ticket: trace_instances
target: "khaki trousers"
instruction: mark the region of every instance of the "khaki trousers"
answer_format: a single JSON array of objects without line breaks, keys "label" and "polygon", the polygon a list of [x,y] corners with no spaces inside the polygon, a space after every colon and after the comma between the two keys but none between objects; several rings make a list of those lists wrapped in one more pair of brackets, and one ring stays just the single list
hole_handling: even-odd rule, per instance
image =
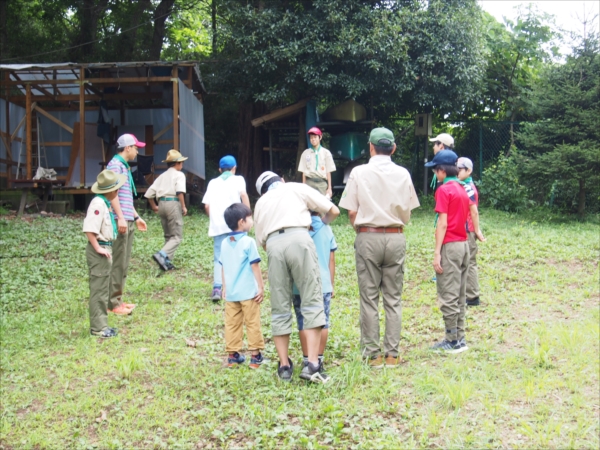
[{"label": "khaki trousers", "polygon": [[267,239],[268,273],[271,297],[272,331],[272,336],[291,335],[293,322],[292,303],[293,296],[291,284],[296,283],[301,299],[300,309],[303,316],[304,329],[320,328],[326,324],[321,286],[320,272],[317,256],[316,249],[307,229],[297,228],[292,228],[281,234],[275,235]]},{"label": "khaki trousers", "polygon": [[[86,248],[86,258],[89,270],[89,288],[90,292],[89,305],[90,329],[95,332],[101,331],[108,326],[107,313],[107,309],[110,293],[110,279],[112,259],[106,257],[97,253],[89,242]],[[111,252],[111,247],[106,246],[105,249]]]},{"label": "khaki trousers", "polygon": [[325,195],[327,190],[328,184],[327,180],[326,179],[318,178],[308,178],[307,176],[306,180],[306,184],[320,192],[321,194]]},{"label": "khaki trousers", "polygon": [[161,220],[161,224],[163,229],[165,241],[162,251],[167,254],[169,260],[172,260],[174,255],[175,251],[182,241],[183,237],[183,218],[181,204],[179,201],[159,201],[158,210],[158,214]]},{"label": "khaki trousers", "polygon": [[446,339],[450,341],[462,339],[465,335],[466,288],[466,281],[470,255],[467,241],[462,241],[458,242],[450,242],[442,246],[441,253],[441,265],[443,270],[442,274],[436,274],[436,278],[438,298],[445,325],[446,333]]},{"label": "khaki trousers", "polygon": [[110,298],[108,307],[111,311],[122,303],[122,297],[131,256],[135,226],[135,221],[127,221],[127,230],[124,234],[118,233],[117,239],[113,243],[112,249],[113,253],[112,269],[110,275]]},{"label": "khaki trousers", "polygon": [[247,300],[238,302],[230,301],[225,301],[225,331],[226,351],[231,353],[241,351],[243,344],[243,326],[245,323],[248,343],[248,350],[264,350],[264,341],[261,329],[260,312],[260,305],[252,300]]},{"label": "khaki trousers", "polygon": [[469,259],[469,265],[467,277],[466,290],[466,299],[474,299],[480,297],[480,291],[478,278],[477,255],[478,251],[477,240],[475,232],[468,232],[468,242],[470,258]]},{"label": "khaki trousers", "polygon": [[406,243],[404,233],[358,233],[355,242],[355,251],[356,267],[360,297],[361,350],[363,355],[369,357],[379,355],[381,351],[380,342],[379,311],[379,296],[381,291],[385,316],[385,331],[383,345],[385,354],[394,357],[398,357],[401,328],[401,297],[403,285],[404,265],[406,250]]}]

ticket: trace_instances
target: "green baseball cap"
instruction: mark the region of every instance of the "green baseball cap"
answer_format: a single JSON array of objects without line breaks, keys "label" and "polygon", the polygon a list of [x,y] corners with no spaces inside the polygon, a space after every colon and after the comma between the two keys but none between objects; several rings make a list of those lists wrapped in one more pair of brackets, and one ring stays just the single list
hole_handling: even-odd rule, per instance
[{"label": "green baseball cap", "polygon": [[380,128],[376,128],[371,131],[369,139],[369,142],[377,146],[384,147],[393,147],[394,143],[394,136],[391,130],[381,127]]}]

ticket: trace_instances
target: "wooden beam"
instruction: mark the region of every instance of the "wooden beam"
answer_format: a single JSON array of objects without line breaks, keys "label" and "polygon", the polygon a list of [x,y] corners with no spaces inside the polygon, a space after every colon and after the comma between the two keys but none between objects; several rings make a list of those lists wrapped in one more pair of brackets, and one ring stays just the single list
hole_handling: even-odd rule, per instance
[{"label": "wooden beam", "polygon": [[156,142],[160,136],[161,137],[164,134],[170,129],[172,128],[173,124],[169,124],[155,135],[153,137],[153,141]]},{"label": "wooden beam", "polygon": [[173,140],[171,139],[165,139],[163,140],[157,140],[153,142],[157,145],[168,144],[173,144]]},{"label": "wooden beam", "polygon": [[84,80],[85,74],[85,70],[82,66],[80,69],[80,76],[81,84],[79,88],[79,113],[81,128],[79,138],[79,146],[80,168],[80,185],[85,187],[85,87]]},{"label": "wooden beam", "polygon": [[251,123],[255,128],[265,123],[273,121],[277,119],[286,117],[294,113],[305,106],[310,99],[305,99],[287,107],[275,110],[268,114],[252,120]]},{"label": "wooden beam", "polygon": [[[7,150],[7,155],[10,160],[12,160],[11,138],[10,134],[10,106],[9,102],[5,102],[5,125],[6,133],[3,132],[3,137],[5,134],[5,143]],[[5,77],[10,76],[6,72]],[[8,93],[8,87],[7,90]]]},{"label": "wooden beam", "polygon": [[64,129],[72,134],[73,134],[73,129],[64,123],[47,112],[38,106],[33,106],[35,110],[44,116]]},{"label": "wooden beam", "polygon": [[62,85],[67,86],[78,86],[82,84],[112,84],[116,85],[121,84],[130,84],[128,83],[143,84],[152,83],[160,84],[171,81],[171,77],[166,76],[164,77],[139,77],[117,78],[102,78],[78,79],[26,80],[11,80],[4,82],[8,86],[21,86],[25,87],[28,84],[46,86]]},{"label": "wooden beam", "polygon": [[71,145],[71,141],[63,141],[47,142],[48,141],[44,142],[44,146],[49,147],[72,146]]},{"label": "wooden beam", "polygon": [[26,90],[26,113],[25,117],[26,135],[26,179],[31,179],[32,177],[32,113],[31,85],[27,85]]},{"label": "wooden beam", "polygon": [[[27,116],[26,114],[21,120],[14,131],[11,136],[11,140],[18,140],[16,137],[16,135],[19,130],[24,124],[26,120]],[[35,107],[36,103],[33,103],[30,109],[34,107]]]},{"label": "wooden beam", "polygon": [[[111,94],[97,95],[89,94],[84,96],[85,101],[99,101],[103,99],[108,101],[113,100],[119,101],[122,100],[143,100],[162,99],[162,93],[131,93],[129,94]],[[79,94],[64,94],[52,98],[51,100],[46,96],[36,95],[32,95],[32,101],[43,102],[47,102],[51,101],[55,102],[75,102],[80,100]],[[21,95],[13,95],[9,97],[1,96],[0,97],[12,103],[22,104],[25,100],[25,96]]]},{"label": "wooden beam", "polygon": [[179,80],[178,75],[178,71],[176,65],[172,69],[173,95],[173,145],[174,149],[179,150],[179,106],[178,83]]}]

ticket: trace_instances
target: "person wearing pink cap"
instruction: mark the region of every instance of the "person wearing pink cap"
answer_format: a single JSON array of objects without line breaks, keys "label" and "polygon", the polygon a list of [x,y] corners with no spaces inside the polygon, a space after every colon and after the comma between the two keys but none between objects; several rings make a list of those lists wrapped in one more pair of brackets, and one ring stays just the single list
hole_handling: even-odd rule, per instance
[{"label": "person wearing pink cap", "polygon": [[110,201],[117,219],[118,235],[113,244],[113,262],[110,275],[110,298],[107,310],[117,315],[129,315],[137,305],[123,302],[122,298],[131,254],[135,225],[141,231],[147,231],[147,226],[144,220],[138,215],[133,202],[134,198],[137,194],[130,168],[129,163],[137,157],[138,148],[143,148],[146,144],[137,140],[133,134],[123,134],[117,141],[117,153],[107,165],[107,169],[121,175],[126,175],[126,182],[119,188],[117,197]]},{"label": "person wearing pink cap", "polygon": [[308,130],[308,134],[311,146],[302,153],[299,164],[298,171],[302,173],[302,182],[312,187],[330,199],[332,196],[332,191],[331,172],[335,171],[336,167],[331,152],[327,149],[321,146],[322,134],[321,130],[317,127],[313,127]]}]

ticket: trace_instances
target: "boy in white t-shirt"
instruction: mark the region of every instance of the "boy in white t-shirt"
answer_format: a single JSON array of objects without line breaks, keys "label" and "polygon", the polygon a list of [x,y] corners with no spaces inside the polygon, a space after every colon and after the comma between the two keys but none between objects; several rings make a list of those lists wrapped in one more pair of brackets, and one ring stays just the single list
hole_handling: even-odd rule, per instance
[{"label": "boy in white t-shirt", "polygon": [[243,177],[235,175],[237,163],[235,157],[228,155],[221,158],[219,165],[220,176],[210,181],[202,201],[204,203],[206,212],[210,219],[208,235],[214,239],[213,253],[214,275],[213,288],[211,298],[214,302],[220,301],[222,297],[222,279],[221,266],[219,262],[222,242],[232,230],[227,225],[224,218],[224,212],[230,205],[241,202],[250,208],[250,204],[246,189],[246,184]]}]

